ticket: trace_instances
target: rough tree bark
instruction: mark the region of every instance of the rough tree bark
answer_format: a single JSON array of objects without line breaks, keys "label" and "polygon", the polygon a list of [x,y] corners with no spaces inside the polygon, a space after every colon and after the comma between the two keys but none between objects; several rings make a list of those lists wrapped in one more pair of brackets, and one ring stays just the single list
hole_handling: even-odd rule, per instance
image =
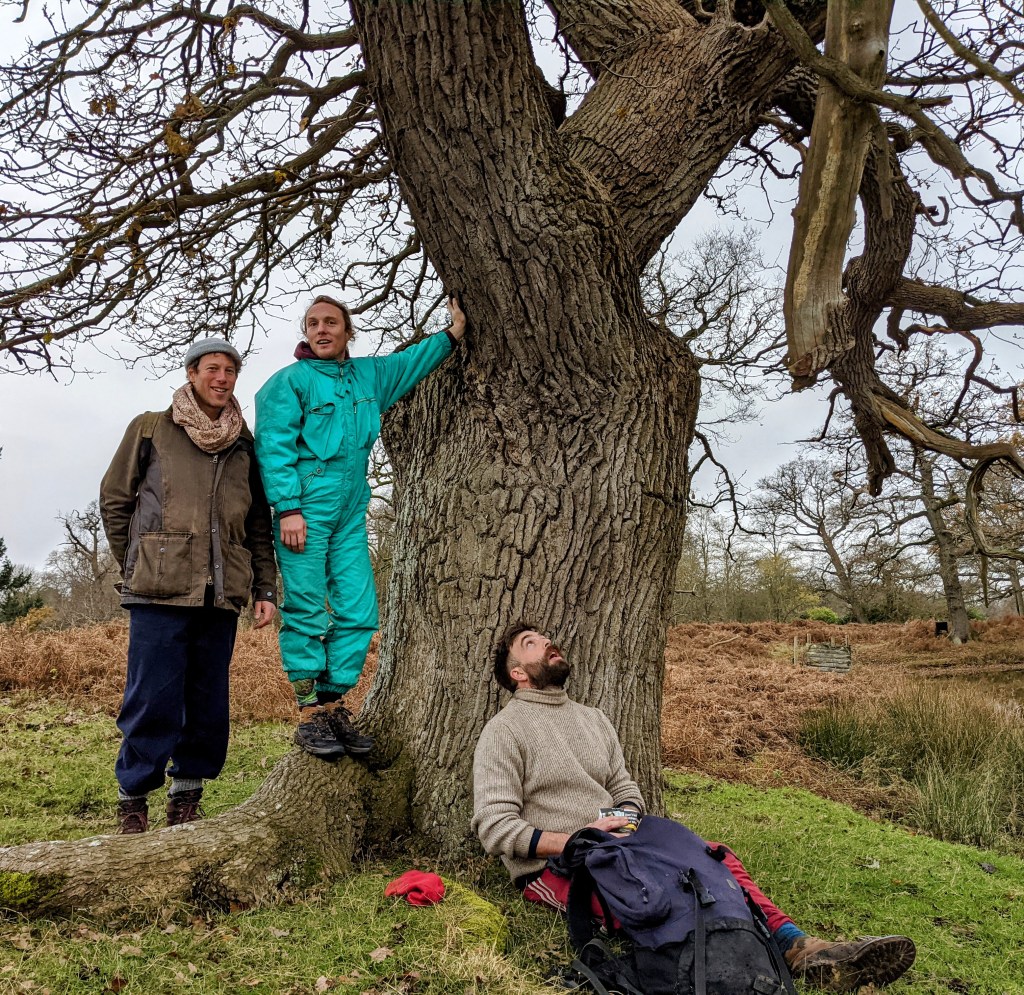
[{"label": "rough tree bark", "polygon": [[[574,665],[571,692],[608,712],[626,746],[628,761],[652,805],[660,804],[659,723],[666,615],[685,522],[685,458],[698,402],[697,371],[682,346],[645,320],[637,291],[640,266],[618,205],[598,176],[566,151],[529,67],[525,25],[517,4],[486,5],[356,5],[373,91],[405,195],[434,261],[450,286],[463,288],[473,316],[469,349],[402,410],[386,432],[398,486],[397,542],[378,675],[367,702],[368,717],[382,730],[386,753],[414,762],[413,820],[450,851],[466,844],[472,751],[480,730],[499,704],[487,660],[496,633],[510,618],[527,617],[562,640]],[[499,46],[473,46],[479,36],[503,39]]]},{"label": "rough tree bark", "polygon": [[348,760],[330,765],[296,750],[279,762],[255,794],[246,802],[220,817],[137,836],[101,836],[77,841],[32,843],[0,849],[0,907],[25,915],[59,914],[77,910],[105,913],[181,900],[227,908],[274,899],[351,869],[353,854],[369,842],[387,842],[392,833],[408,829],[408,769],[398,766],[379,773]]}]

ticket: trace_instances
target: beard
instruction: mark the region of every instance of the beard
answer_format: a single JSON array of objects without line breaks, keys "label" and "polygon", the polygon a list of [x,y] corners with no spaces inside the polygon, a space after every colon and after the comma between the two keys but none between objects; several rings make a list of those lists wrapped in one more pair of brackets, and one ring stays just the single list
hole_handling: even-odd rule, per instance
[{"label": "beard", "polygon": [[556,646],[552,645],[549,649],[545,660],[536,667],[536,672],[530,675],[531,683],[536,690],[543,690],[551,687],[563,688],[570,673],[570,666]]}]

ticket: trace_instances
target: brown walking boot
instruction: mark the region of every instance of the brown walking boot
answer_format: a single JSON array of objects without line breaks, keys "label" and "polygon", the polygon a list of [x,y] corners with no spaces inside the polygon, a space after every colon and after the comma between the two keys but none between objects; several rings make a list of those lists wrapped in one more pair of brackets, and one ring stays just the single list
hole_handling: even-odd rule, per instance
[{"label": "brown walking boot", "polygon": [[913,964],[917,951],[912,940],[904,936],[864,937],[851,942],[831,942],[808,936],[797,938],[784,956],[792,974],[810,984],[829,991],[840,992],[854,991],[863,985],[885,985],[902,976]]},{"label": "brown walking boot", "polygon": [[146,832],[148,828],[148,803],[146,798],[133,798],[131,799],[119,799],[117,806],[118,829],[116,834],[123,835],[132,835]]},{"label": "brown walking boot", "polygon": [[166,809],[167,826],[179,825],[192,822],[204,818],[205,814],[201,806],[202,788],[182,791],[169,794]]}]

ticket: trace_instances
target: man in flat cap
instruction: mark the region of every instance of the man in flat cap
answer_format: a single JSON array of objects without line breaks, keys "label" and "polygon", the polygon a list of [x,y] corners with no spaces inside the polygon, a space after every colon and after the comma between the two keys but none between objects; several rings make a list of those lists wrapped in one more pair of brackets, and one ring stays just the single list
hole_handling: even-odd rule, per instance
[{"label": "man in flat cap", "polygon": [[256,628],[268,624],[276,611],[276,574],[270,513],[256,463],[253,440],[233,393],[242,359],[233,345],[218,337],[195,341],[184,359],[188,382],[176,390],[167,411],[141,413],[130,424],[100,486],[100,509],[111,552],[121,565],[121,597],[130,617],[126,688],[117,724],[124,737],[115,767],[119,788],[118,817],[120,834],[141,833],[148,828],[148,794],[172,778],[166,810],[168,826],[200,819],[203,781],[218,776],[226,758],[229,731],[228,676],[239,612],[252,598]]}]

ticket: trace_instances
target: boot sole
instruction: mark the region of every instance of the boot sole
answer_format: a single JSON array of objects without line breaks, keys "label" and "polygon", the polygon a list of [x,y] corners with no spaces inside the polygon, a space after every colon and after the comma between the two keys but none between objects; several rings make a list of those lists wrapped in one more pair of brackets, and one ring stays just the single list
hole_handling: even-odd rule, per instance
[{"label": "boot sole", "polygon": [[349,755],[356,756],[365,756],[372,752],[375,744],[365,748],[346,747],[346,751]]},{"label": "boot sole", "polygon": [[852,992],[865,985],[886,985],[902,976],[912,965],[916,957],[916,948],[910,938],[899,936],[870,938],[854,954],[841,962],[815,965],[800,974],[805,982],[832,992]]},{"label": "boot sole", "polygon": [[317,748],[297,740],[292,741],[305,752],[318,758],[328,760],[339,759],[347,755],[347,751],[342,747],[340,750],[336,747],[331,747]]}]

